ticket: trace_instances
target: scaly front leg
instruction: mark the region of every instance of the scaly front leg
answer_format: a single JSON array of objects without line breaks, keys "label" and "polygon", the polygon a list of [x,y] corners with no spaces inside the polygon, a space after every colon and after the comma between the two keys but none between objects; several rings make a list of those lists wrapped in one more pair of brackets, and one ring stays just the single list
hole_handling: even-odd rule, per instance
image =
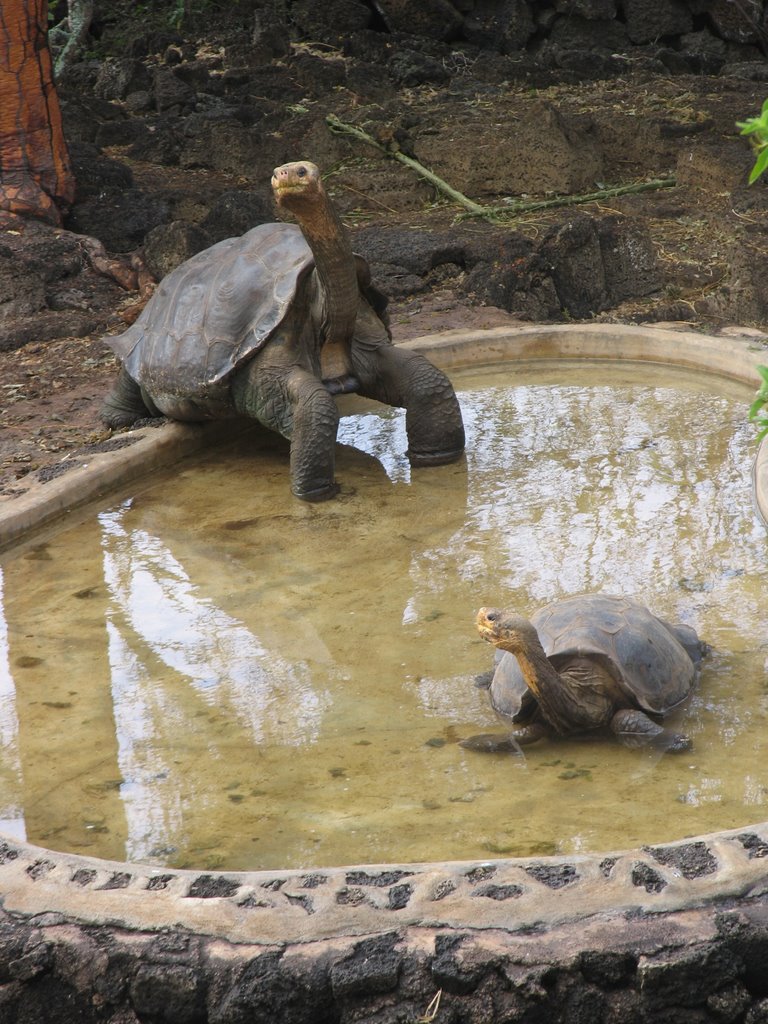
[{"label": "scaly front leg", "polygon": [[615,713],[610,723],[611,729],[623,745],[633,748],[638,748],[648,746],[671,753],[681,753],[691,749],[692,743],[689,737],[664,728],[638,709],[621,709]]},{"label": "scaly front leg", "polygon": [[409,458],[413,466],[439,465],[456,460],[464,452],[465,434],[460,407],[452,385],[447,376],[419,353],[399,348],[391,343],[381,322],[367,303],[361,302],[351,354],[353,371],[360,381],[359,394],[405,410]]},{"label": "scaly front leg", "polygon": [[334,497],[339,489],[334,479],[335,449],[339,415],[334,399],[317,377],[294,362],[282,363],[280,347],[272,346],[253,360],[232,382],[233,401],[239,413],[253,418],[290,440],[290,459],[291,487],[294,495],[302,500],[316,502]]}]

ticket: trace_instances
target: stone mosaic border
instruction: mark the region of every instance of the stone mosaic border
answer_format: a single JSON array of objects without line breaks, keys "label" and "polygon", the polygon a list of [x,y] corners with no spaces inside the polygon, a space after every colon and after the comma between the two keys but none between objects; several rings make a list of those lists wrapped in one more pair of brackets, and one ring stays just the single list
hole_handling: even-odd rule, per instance
[{"label": "stone mosaic border", "polygon": [[[104,1021],[145,1021],[337,1021],[356,1018],[363,995],[383,1020],[403,1020],[403,1007],[437,989],[467,1001],[463,1020],[494,1020],[503,1001],[518,1000],[504,1019],[520,1020],[530,1004],[543,1008],[555,991],[592,992],[604,1020],[625,1020],[616,991],[643,1007],[707,1005],[700,1020],[741,1020],[748,1006],[768,1004],[768,991],[748,984],[747,932],[763,962],[768,951],[768,822],[660,846],[591,855],[426,864],[344,866],[332,869],[212,873],[166,869],[60,854],[0,836],[0,1004],[17,1007],[9,1020],[27,1020],[20,1008],[37,999],[44,981],[55,995],[56,1017],[47,1002],[38,1019]],[[595,358],[682,366],[757,385],[756,365],[767,357],[753,338],[709,336],[666,329],[596,324],[449,333],[408,342],[444,368],[518,360]],[[18,540],[123,484],[223,438],[222,428],[167,425],[135,432],[135,443],[94,455],[61,476],[0,507],[0,545]],[[97,953],[122,964],[120,983],[106,995],[93,967],[71,974],[72,963],[92,963]],[[768,451],[761,447],[753,475],[757,511],[768,524]],[[327,1007],[285,1009],[297,993],[308,993],[316,981]],[[738,946],[741,965],[713,977],[712,957],[732,956]],[[211,1011],[225,962],[238,979]],[[244,995],[239,986],[255,962],[262,968],[261,983]],[[689,994],[674,989],[665,1004],[653,985],[667,986],[668,969]],[[563,1015],[560,1009],[545,1019],[602,1019]],[[548,988],[544,964],[554,962]]]},{"label": "stone mosaic border", "polygon": [[167,869],[56,853],[22,842],[0,839],[0,892],[5,912],[31,919],[52,913],[89,925],[109,924],[120,928],[162,930],[181,928],[238,943],[292,944],[363,936],[408,927],[448,928],[454,930],[524,932],[587,920],[602,915],[660,914],[728,899],[752,898],[768,891],[768,823],[636,850],[605,854],[425,864],[369,865],[288,871],[212,872]]}]

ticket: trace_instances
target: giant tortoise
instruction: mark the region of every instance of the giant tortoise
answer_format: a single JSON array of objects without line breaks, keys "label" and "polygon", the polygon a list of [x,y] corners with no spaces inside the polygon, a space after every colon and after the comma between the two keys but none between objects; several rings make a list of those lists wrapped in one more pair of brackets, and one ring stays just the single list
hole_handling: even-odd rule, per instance
[{"label": "giant tortoise", "polygon": [[689,625],[672,625],[653,615],[645,606],[629,598],[606,595],[582,595],[551,603],[528,618],[495,608],[481,608],[477,614],[477,627],[481,636],[497,648],[495,670],[490,686],[491,705],[501,718],[516,726],[504,737],[485,734],[462,741],[470,749],[500,750],[535,741],[547,735],[566,735],[608,728],[626,745],[635,747],[649,745],[675,752],[691,748],[689,737],[667,730],[656,721],[682,704],[692,691],[706,647]]},{"label": "giant tortoise", "polygon": [[278,207],[290,211],[298,224],[274,223],[259,225],[240,237],[225,239],[191,258],[165,277],[137,321],[121,335],[104,339],[122,361],[122,370],[102,409],[102,419],[113,427],[125,426],[142,417],[164,415],[179,420],[195,421],[248,416],[290,439],[291,486],[295,495],[308,501],[330,498],[339,490],[334,479],[334,453],[339,415],[333,394],[350,391],[405,410],[409,457],[413,466],[443,464],[461,456],[465,439],[460,407],[449,379],[420,354],[393,345],[384,312],[386,300],[371,284],[369,268],[362,258],[354,255],[344,227],[323,186],[318,168],[307,160],[276,167],[271,182]]}]

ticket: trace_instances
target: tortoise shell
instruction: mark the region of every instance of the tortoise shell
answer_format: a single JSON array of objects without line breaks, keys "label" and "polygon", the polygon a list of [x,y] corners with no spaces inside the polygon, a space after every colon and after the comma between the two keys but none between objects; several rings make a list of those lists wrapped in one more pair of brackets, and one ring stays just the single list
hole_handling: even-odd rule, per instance
[{"label": "tortoise shell", "polygon": [[[653,614],[643,605],[629,598],[606,595],[580,595],[547,605],[533,614],[530,620],[536,629],[545,652],[556,669],[561,670],[572,656],[592,658],[606,666],[632,705],[655,715],[666,715],[687,698],[695,681],[702,654],[702,646],[694,630],[686,625],[671,625]],[[490,689],[491,704],[499,714],[516,722],[527,722],[536,711],[538,702],[525,683],[516,658],[510,652],[496,651],[496,666]]]},{"label": "tortoise shell", "polygon": [[[265,345],[295,300],[300,281],[314,268],[313,255],[298,226],[284,223],[270,223],[257,226],[240,237],[226,239],[195,255],[165,276],[139,318],[123,334],[105,339],[124,365],[129,375],[150,393],[164,393],[202,399],[217,394],[228,377]],[[364,287],[369,279],[365,262],[358,256],[358,278]]]}]

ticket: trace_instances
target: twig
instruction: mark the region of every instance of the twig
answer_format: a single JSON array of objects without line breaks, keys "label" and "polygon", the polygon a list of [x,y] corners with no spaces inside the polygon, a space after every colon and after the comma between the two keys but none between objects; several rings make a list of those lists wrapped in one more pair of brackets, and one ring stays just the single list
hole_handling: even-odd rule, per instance
[{"label": "twig", "polygon": [[379,206],[391,213],[397,213],[394,209],[372,196],[369,196],[362,192],[344,183],[342,187],[366,200]]},{"label": "twig", "polygon": [[[482,208],[482,213],[477,215],[493,219],[518,216],[518,214],[532,212],[544,209],[588,203],[623,195],[677,186],[676,178],[668,177],[649,181],[605,188],[592,193],[573,195],[559,195],[547,200],[514,201],[499,205]],[[466,218],[468,214],[462,214],[462,219]]]},{"label": "twig", "polygon": [[400,151],[389,149],[359,127],[343,122],[334,115],[327,115],[326,122],[331,132],[351,136],[409,167],[451,199],[465,208],[468,213],[461,214],[460,219],[476,217],[496,222],[505,220],[522,214],[555,207],[583,204],[617,196],[676,186],[676,178],[670,177],[626,185],[606,188],[588,194],[556,196],[550,199],[529,201],[511,201],[502,205],[484,206],[475,202],[456,190],[416,160]]},{"label": "twig", "polygon": [[52,36],[57,34],[63,38],[60,50],[55,60],[55,75],[58,79],[65,70],[80,57],[84,49],[94,14],[94,0],[69,0],[68,7],[68,32],[62,29],[61,24],[55,27]]},{"label": "twig", "polygon": [[476,216],[484,216],[485,208],[471,200],[467,197],[453,188],[440,178],[413,158],[401,152],[388,149],[367,133],[358,127],[343,122],[333,115],[328,115],[325,120],[330,130],[338,134],[349,135],[363,142],[376,148],[383,153],[411,168],[421,177],[428,181],[454,201],[465,207],[472,214]]},{"label": "twig", "polygon": [[439,1011],[440,1004],[442,993],[442,989],[440,989],[429,1003],[423,1015],[416,1020],[415,1024],[431,1024],[433,1023]]}]

